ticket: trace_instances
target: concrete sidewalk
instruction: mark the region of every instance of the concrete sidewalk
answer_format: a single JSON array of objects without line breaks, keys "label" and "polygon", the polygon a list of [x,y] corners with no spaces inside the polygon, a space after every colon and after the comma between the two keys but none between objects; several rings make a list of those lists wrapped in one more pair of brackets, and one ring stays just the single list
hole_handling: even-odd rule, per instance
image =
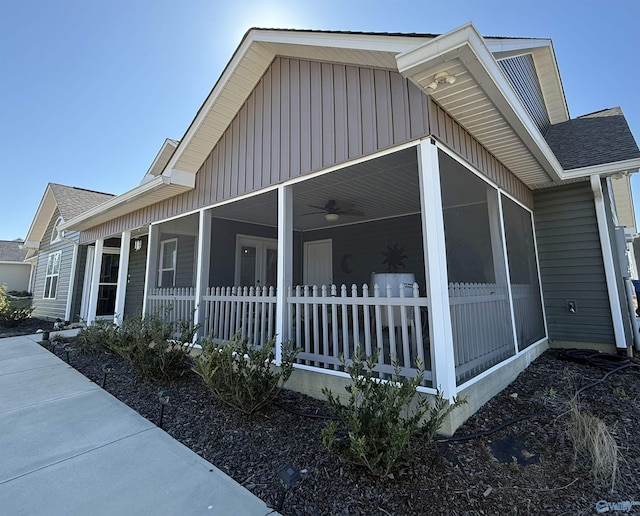
[{"label": "concrete sidewalk", "polygon": [[266,504],[216,468],[39,345],[40,336],[0,338],[0,513],[8,515],[198,515],[266,515],[275,513]]}]

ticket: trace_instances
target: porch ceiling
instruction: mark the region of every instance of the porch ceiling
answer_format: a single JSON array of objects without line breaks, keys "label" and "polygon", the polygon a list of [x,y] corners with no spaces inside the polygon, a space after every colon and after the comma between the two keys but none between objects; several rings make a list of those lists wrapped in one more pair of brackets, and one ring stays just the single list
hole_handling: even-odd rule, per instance
[{"label": "porch ceiling", "polygon": [[[417,154],[415,148],[410,148],[370,160],[330,173],[321,175],[293,185],[293,193],[294,231],[308,231],[405,215],[420,212],[419,185],[417,167]],[[215,217],[277,227],[277,191],[273,191],[217,207],[212,211]],[[366,214],[362,217],[342,215],[337,222],[327,222],[322,213],[309,214],[318,211],[309,205],[323,206],[330,200],[335,200],[338,204],[348,202]]]}]

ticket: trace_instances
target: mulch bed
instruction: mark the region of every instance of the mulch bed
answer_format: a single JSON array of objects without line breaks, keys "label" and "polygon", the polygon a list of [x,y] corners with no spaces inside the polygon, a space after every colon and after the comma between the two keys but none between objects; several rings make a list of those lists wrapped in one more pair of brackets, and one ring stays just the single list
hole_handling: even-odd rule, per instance
[{"label": "mulch bed", "polygon": [[[537,414],[490,435],[468,440],[414,445],[415,460],[401,469],[393,478],[376,478],[328,453],[320,444],[320,431],[327,421],[315,416],[328,414],[325,402],[282,389],[275,404],[255,416],[246,416],[216,400],[196,375],[189,373],[172,385],[154,384],[138,376],[122,358],[110,355],[82,355],[71,352],[70,364],[99,385],[103,379],[102,364],[108,361],[114,366],[106,381],[106,389],[149,420],[157,424],[160,408],[157,392],[171,388],[172,396],[164,414],[163,429],[275,508],[283,491],[277,472],[289,463],[302,471],[302,479],[286,494],[282,514],[364,514],[368,515],[411,514],[595,514],[597,501],[640,501],[640,369],[626,369],[583,393],[580,398],[583,408],[603,419],[616,439],[622,456],[615,488],[593,484],[587,462],[574,460],[572,445],[565,433],[567,423],[566,402],[577,389],[603,376],[604,370],[563,359],[559,350],[548,350],[507,388],[467,421],[455,435],[475,434],[522,416]],[[64,360],[67,356],[60,345],[55,352]],[[495,459],[506,454],[505,463]]]},{"label": "mulch bed", "polygon": [[21,322],[15,326],[0,326],[0,338],[35,334],[38,330],[49,331],[53,331],[53,322],[41,319],[33,318],[28,318]]}]

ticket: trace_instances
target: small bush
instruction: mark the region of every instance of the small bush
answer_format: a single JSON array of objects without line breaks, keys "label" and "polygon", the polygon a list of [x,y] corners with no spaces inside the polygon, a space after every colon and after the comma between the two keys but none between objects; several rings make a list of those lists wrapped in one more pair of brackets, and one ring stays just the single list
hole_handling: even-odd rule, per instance
[{"label": "small bush", "polygon": [[600,485],[610,484],[613,491],[617,474],[619,453],[618,445],[604,422],[599,418],[580,409],[578,401],[575,397],[569,402],[569,422],[567,431],[574,448],[574,462],[582,461],[586,462],[586,467],[590,470],[593,480]]},{"label": "small bush", "polygon": [[271,366],[275,358],[274,350],[275,340],[271,339],[260,348],[249,346],[247,340],[235,335],[230,341],[216,345],[211,342],[202,342],[203,353],[193,359],[193,371],[201,377],[209,389],[222,401],[246,414],[252,414],[270,402],[274,391],[279,386],[284,385],[291,375],[297,350],[287,349],[283,351],[282,364],[279,370]]},{"label": "small bush", "polygon": [[113,351],[118,343],[118,327],[111,322],[102,320],[96,320],[92,325],[82,329],[78,334],[74,343],[76,349],[83,354],[93,354],[105,351]]},{"label": "small bush", "polygon": [[136,372],[154,381],[173,381],[189,371],[191,367],[191,352],[193,348],[193,338],[198,328],[190,320],[181,319],[176,322],[166,322],[171,310],[167,310],[164,317],[158,312],[144,316],[140,314],[126,318],[118,329],[115,344],[111,346],[112,350],[130,362]]},{"label": "small bush", "polygon": [[[351,365],[347,365],[343,357],[339,359],[350,376],[352,383],[346,387],[349,401],[345,404],[327,388],[322,389],[329,405],[341,419],[341,429],[336,421],[331,422],[321,431],[322,444],[330,451],[350,462],[364,466],[372,473],[382,477],[390,475],[398,465],[409,460],[411,440],[419,434],[428,442],[433,438],[447,415],[455,408],[467,401],[455,398],[452,404],[443,399],[442,393],[438,391],[434,404],[430,405],[426,397],[416,398],[417,387],[422,383],[424,369],[418,363],[418,374],[410,379],[401,375],[398,363],[394,362],[395,372],[390,380],[381,380],[374,369],[378,362],[379,351],[367,357],[357,348]],[[421,421],[423,425],[420,433]]]},{"label": "small bush", "polygon": [[34,309],[31,305],[31,299],[10,299],[6,291],[6,286],[0,284],[0,326],[9,327],[17,326],[23,321],[31,317],[31,315]]}]

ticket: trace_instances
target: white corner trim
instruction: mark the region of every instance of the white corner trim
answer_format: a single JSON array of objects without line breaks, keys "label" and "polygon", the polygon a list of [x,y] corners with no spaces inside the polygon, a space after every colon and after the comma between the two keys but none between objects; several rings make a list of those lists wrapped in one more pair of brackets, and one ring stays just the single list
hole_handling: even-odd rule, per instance
[{"label": "white corner trim", "polygon": [[609,231],[606,215],[605,203],[599,175],[591,175],[590,182],[594,197],[595,206],[598,229],[604,265],[608,296],[614,330],[615,342],[617,348],[623,349],[627,348],[623,319],[621,309],[619,302],[619,293],[616,279],[616,275]]}]

